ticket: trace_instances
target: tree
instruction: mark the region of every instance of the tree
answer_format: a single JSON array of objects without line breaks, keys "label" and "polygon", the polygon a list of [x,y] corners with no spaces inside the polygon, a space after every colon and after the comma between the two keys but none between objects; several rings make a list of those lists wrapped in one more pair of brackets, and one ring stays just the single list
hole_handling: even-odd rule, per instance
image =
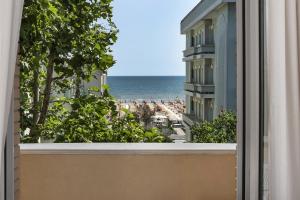
[{"label": "tree", "polygon": [[136,115],[140,121],[145,123],[145,126],[146,128],[151,121],[151,117],[156,114],[154,110],[151,110],[150,106],[145,102],[143,102],[143,104],[138,106],[137,109],[136,113],[135,113]]},{"label": "tree", "polygon": [[172,139],[164,135],[159,132],[159,129],[155,128],[151,128],[153,129],[148,130],[145,132],[143,142],[148,143],[160,143],[164,142],[165,143],[171,143],[173,142]]},{"label": "tree", "polygon": [[237,120],[236,115],[232,112],[222,111],[212,122],[205,121],[201,123],[197,124],[192,127],[191,132],[193,138],[193,142],[196,143],[235,143],[236,141],[236,124]]},{"label": "tree", "polygon": [[111,4],[112,0],[86,0],[88,1],[76,0],[69,1],[63,0],[27,0],[24,5],[20,39],[21,80],[20,84],[21,92],[21,128],[23,132],[28,129],[33,142],[36,142],[40,134],[41,127],[44,125],[49,113],[49,108],[53,102],[57,97],[62,96],[67,91],[75,87],[76,91],[76,97],[79,98],[80,94],[79,86],[84,81],[88,81],[92,78],[96,71],[105,71],[115,63],[112,56],[110,47],[116,40],[117,30],[112,20],[112,9]]},{"label": "tree", "polygon": [[[168,138],[159,133],[157,129],[152,129],[147,131],[141,126],[132,113],[127,110],[123,110],[125,114],[119,118],[115,100],[106,92],[102,97],[90,93],[86,95],[81,95],[80,98],[74,98],[70,99],[64,98],[64,100],[56,102],[50,109],[49,113],[44,125],[41,130],[41,136],[45,139],[50,139],[57,143],[108,142],[157,142],[159,143],[164,142],[171,142]],[[26,136],[22,140],[26,142]]]},{"label": "tree", "polygon": [[[81,93],[80,88],[83,82],[94,78],[97,72],[104,72],[115,63],[110,51],[117,38],[117,29],[112,20],[112,11],[111,0],[25,0],[20,37],[21,84],[21,125],[23,142],[37,142],[40,137],[58,142],[164,142],[168,140],[155,129],[147,131],[140,125],[132,113],[125,111],[124,117],[119,117],[114,98],[110,96],[107,88],[102,96],[97,95],[93,92],[99,92],[99,88],[94,89],[86,94]],[[75,94],[70,97],[64,97],[65,93],[71,90],[75,90]]]}]

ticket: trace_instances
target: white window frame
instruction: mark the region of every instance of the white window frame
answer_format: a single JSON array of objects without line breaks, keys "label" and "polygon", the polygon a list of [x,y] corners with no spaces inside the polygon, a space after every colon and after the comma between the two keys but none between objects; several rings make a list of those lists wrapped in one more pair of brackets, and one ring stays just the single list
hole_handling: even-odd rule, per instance
[{"label": "white window frame", "polygon": [[237,4],[237,87],[237,102],[238,128],[237,169],[237,199],[245,199],[254,200],[259,199],[259,165],[260,151],[259,153],[260,120],[261,116],[259,111],[260,103],[260,88],[259,81],[260,73],[259,36],[259,0],[236,0]]},{"label": "white window frame", "polygon": [[237,127],[238,133],[237,144],[237,200],[257,200],[262,199],[261,190],[261,170],[260,166],[261,154],[261,135],[263,131],[264,118],[263,113],[263,82],[262,67],[263,45],[264,41],[262,38],[261,9],[263,0],[237,0],[237,112],[238,120]]}]

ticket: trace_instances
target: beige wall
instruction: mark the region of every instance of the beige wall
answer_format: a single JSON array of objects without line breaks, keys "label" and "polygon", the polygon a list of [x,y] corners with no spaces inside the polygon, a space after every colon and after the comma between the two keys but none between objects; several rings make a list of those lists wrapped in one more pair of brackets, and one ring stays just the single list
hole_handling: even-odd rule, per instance
[{"label": "beige wall", "polygon": [[134,154],[118,155],[108,155],[92,154],[88,155],[72,154],[61,155],[41,154],[21,154],[21,170],[20,175],[21,187],[21,200],[112,200],[221,200],[235,200],[236,172],[236,159],[234,154],[199,154],[175,155],[170,154],[164,155],[138,155]]}]

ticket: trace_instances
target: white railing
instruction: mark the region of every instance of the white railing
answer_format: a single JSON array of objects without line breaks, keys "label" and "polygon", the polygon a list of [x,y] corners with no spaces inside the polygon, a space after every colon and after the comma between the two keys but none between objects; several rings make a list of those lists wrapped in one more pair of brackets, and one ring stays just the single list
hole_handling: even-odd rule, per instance
[{"label": "white railing", "polygon": [[87,154],[85,153],[92,154],[198,154],[209,153],[226,154],[230,153],[234,154],[236,149],[236,144],[211,144],[183,143],[131,143],[78,143],[74,144],[58,143],[45,143],[43,144],[20,144],[21,155],[22,153],[23,155],[30,154],[32,155],[37,154]]}]

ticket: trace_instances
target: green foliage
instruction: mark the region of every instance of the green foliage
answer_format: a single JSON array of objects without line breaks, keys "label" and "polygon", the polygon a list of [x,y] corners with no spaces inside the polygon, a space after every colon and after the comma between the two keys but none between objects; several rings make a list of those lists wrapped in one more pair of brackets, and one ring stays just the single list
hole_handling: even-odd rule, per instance
[{"label": "green foliage", "polygon": [[198,143],[235,143],[236,141],[236,124],[237,120],[236,116],[233,112],[229,112],[225,111],[220,113],[220,115],[211,122],[209,122],[205,121],[192,127],[191,132],[193,138],[193,142]]},{"label": "green foliage", "polygon": [[[107,86],[103,87],[105,90],[102,96],[99,95],[99,88],[92,87],[89,94],[80,94],[81,83],[95,78],[97,72],[104,72],[115,63],[112,54],[111,46],[116,42],[118,30],[112,20],[112,0],[26,0],[24,5],[20,37],[20,56],[21,78],[20,84],[21,94],[21,125],[23,142],[37,142],[39,138],[48,139],[61,143],[82,142],[163,142],[167,140],[156,129],[145,131],[133,115],[126,110],[124,117],[118,117],[114,99],[109,95]],[[65,98],[65,93],[77,90],[71,97]]]},{"label": "green foliage", "polygon": [[[49,111],[48,116],[43,126],[39,127],[41,131],[42,138],[52,140],[57,143],[80,143],[103,142],[135,143],[144,142],[154,142],[158,143],[165,142],[170,142],[166,137],[159,133],[157,129],[153,129],[146,131],[139,123],[132,113],[127,110],[124,110],[124,116],[118,118],[118,113],[116,109],[116,103],[113,98],[109,95],[98,96],[91,93],[89,94],[80,96],[80,98],[71,98],[73,99],[62,98],[55,102]],[[29,137],[23,137],[23,142],[30,142]]]},{"label": "green foliage", "polygon": [[171,143],[173,142],[170,138],[165,136],[160,133],[158,129],[154,128],[153,128],[149,130],[148,130],[144,133],[143,140],[143,142],[148,143]]},{"label": "green foliage", "polygon": [[90,0],[86,1],[78,0],[26,0],[24,5],[20,35],[20,60],[21,76],[20,80],[21,102],[21,129],[24,134],[25,129],[30,129],[29,136],[31,142],[37,142],[41,132],[40,128],[46,126],[45,122],[48,117],[53,117],[49,114],[59,105],[52,104],[61,96],[67,92],[78,88],[83,81],[88,81],[92,79],[97,71],[105,72],[109,68],[115,63],[112,55],[111,45],[114,44],[117,38],[117,30],[115,25],[112,20],[112,8],[111,4],[112,0]]}]

